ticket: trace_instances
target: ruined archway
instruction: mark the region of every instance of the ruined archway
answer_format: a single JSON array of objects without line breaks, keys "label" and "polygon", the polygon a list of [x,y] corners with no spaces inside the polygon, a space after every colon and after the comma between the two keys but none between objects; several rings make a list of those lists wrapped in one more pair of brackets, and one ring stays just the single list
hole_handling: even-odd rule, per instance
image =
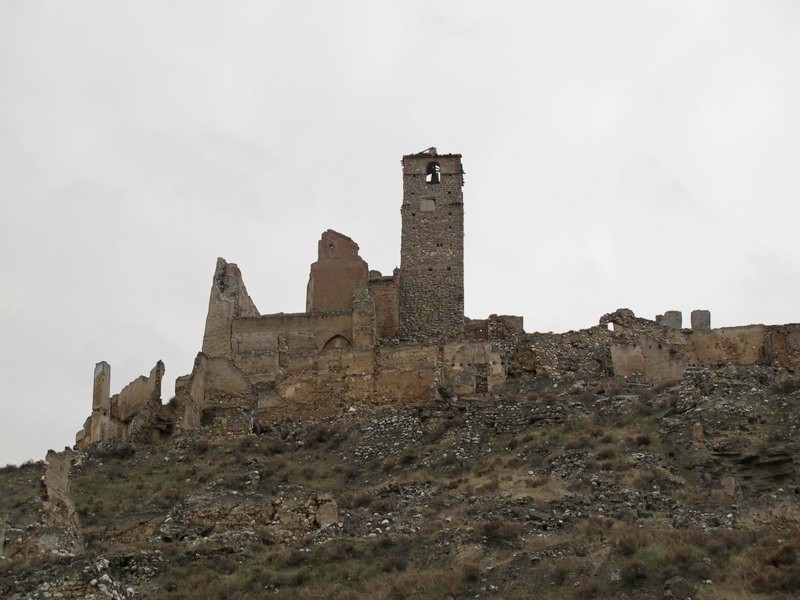
[{"label": "ruined archway", "polygon": [[340,334],[337,334],[330,338],[323,346],[321,351],[324,352],[335,350],[347,349],[351,347],[351,342],[347,338]]}]

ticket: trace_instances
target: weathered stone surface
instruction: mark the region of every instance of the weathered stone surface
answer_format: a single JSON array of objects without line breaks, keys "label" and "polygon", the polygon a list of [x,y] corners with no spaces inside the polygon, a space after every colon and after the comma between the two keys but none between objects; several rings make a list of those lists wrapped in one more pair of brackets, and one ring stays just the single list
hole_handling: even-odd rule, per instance
[{"label": "weathered stone surface", "polygon": [[253,493],[236,493],[229,490],[220,489],[193,495],[174,507],[157,532],[157,537],[164,541],[181,540],[189,540],[221,534],[232,531],[249,531],[268,528],[273,522],[275,512],[271,497]]},{"label": "weathered stone surface", "polygon": [[75,554],[84,547],[78,515],[70,491],[69,472],[77,457],[77,453],[70,449],[66,449],[62,452],[48,451],[46,461],[47,467],[41,482],[42,505],[39,520],[41,527],[37,541],[40,551],[61,554]]},{"label": "weathered stone surface", "polygon": [[258,316],[258,310],[248,294],[243,281],[240,270],[236,264],[228,263],[222,258],[218,257],[211,291],[203,341],[202,350],[207,356],[231,358],[231,323],[236,318]]},{"label": "weathered stone surface", "polygon": [[682,329],[682,311],[670,310],[661,315],[656,315],[656,322],[666,327],[677,329]]},{"label": "weathered stone surface", "polygon": [[358,254],[359,247],[351,238],[330,229],[323,233],[318,244],[318,260],[311,265],[307,294],[306,313],[321,312],[348,311],[352,308],[353,291],[354,287],[368,284],[368,265]]},{"label": "weathered stone surface", "polygon": [[317,527],[326,528],[339,523],[339,515],[338,506],[331,494],[318,494],[311,497],[307,503],[307,510],[309,518]]},{"label": "weathered stone surface", "polygon": [[204,413],[209,416],[210,421],[214,421],[212,411],[227,411],[216,414],[230,423],[236,422],[240,424],[239,428],[248,426],[241,424],[242,410],[249,414],[250,424],[256,405],[256,392],[246,375],[229,359],[218,357],[209,357],[200,352],[196,358],[192,374],[178,378],[176,385],[176,401],[181,429],[187,430],[196,429],[203,424]]},{"label": "weathered stone surface", "polygon": [[391,339],[397,337],[399,328],[399,293],[398,289],[399,269],[395,269],[393,275],[384,277],[378,271],[371,271],[368,285],[369,293],[375,303],[376,336],[381,339]]},{"label": "weathered stone surface", "polygon": [[693,310],[690,317],[691,321],[691,328],[694,330],[709,330],[711,327],[711,315],[709,310]]},{"label": "weathered stone surface", "polygon": [[[565,382],[575,386],[589,378],[617,378],[633,384],[679,382],[690,369],[727,362],[739,365],[770,364],[789,369],[800,368],[800,325],[768,328],[760,325],[712,330],[706,326],[708,311],[694,311],[692,331],[683,330],[680,311],[668,311],[653,321],[636,317],[631,309],[622,308],[601,317],[599,326],[561,334],[524,332],[522,317],[503,315],[465,320],[463,312],[463,173],[460,154],[438,154],[434,148],[403,157],[403,184],[401,266],[389,278],[369,269],[353,239],[330,229],[322,233],[318,246],[318,259],[311,267],[305,313],[260,315],[249,296],[237,266],[218,258],[211,287],[203,344],[192,374],[177,379],[175,411],[157,403],[161,371],[136,380],[109,401],[108,392],[109,365],[98,364],[91,422],[75,438],[82,447],[99,440],[130,437],[132,431],[168,431],[177,413],[181,428],[247,433],[249,425],[260,427],[282,418],[329,416],[353,406],[381,407],[414,404],[439,398],[472,397],[527,393]],[[697,399],[682,399],[678,411]]]},{"label": "weathered stone surface", "polygon": [[414,341],[462,338],[464,331],[464,270],[463,241],[464,237],[463,172],[460,154],[439,155],[433,147],[424,152],[403,156],[403,189],[401,251],[401,266],[399,282],[399,296],[400,338]]},{"label": "weathered stone surface", "polygon": [[141,376],[123,388],[119,393],[108,399],[108,390],[111,372],[111,367],[105,362],[98,363],[95,370],[95,382],[93,403],[101,407],[93,409],[91,417],[84,423],[83,429],[76,434],[76,446],[82,450],[97,442],[120,439],[125,440],[135,437],[144,439],[161,437],[168,427],[161,431],[160,427],[172,421],[172,417],[167,415],[169,409],[161,405],[161,385],[165,369],[163,362],[159,360],[147,377]]},{"label": "weathered stone surface", "polygon": [[110,424],[110,386],[111,368],[109,364],[103,361],[96,364],[94,372],[92,412],[91,419],[90,428],[88,432],[90,440],[96,441],[103,439],[107,435]]},{"label": "weathered stone surface", "polygon": [[5,547],[6,530],[10,527],[5,517],[0,522],[0,557],[4,557],[5,555],[4,551]]},{"label": "weathered stone surface", "polygon": [[126,386],[116,395],[111,400],[111,417],[123,421],[128,421],[150,403],[160,404],[161,396],[161,383],[165,370],[163,361],[158,361],[151,371],[148,377],[141,376]]},{"label": "weathered stone surface", "polygon": [[674,576],[664,582],[665,597],[677,600],[686,600],[694,597],[696,593],[696,587],[681,576]]},{"label": "weathered stone surface", "polygon": [[736,494],[737,486],[735,477],[730,475],[726,475],[722,477],[721,476],[719,488],[720,496],[719,500],[720,504],[728,506],[736,502]]}]

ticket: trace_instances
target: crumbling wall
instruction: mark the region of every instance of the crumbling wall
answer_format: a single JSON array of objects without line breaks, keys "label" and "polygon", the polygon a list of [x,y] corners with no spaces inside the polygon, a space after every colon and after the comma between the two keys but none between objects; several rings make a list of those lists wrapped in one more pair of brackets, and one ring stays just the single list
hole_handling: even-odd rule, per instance
[{"label": "crumbling wall", "polygon": [[762,325],[753,325],[749,326],[724,328],[701,331],[693,331],[692,335],[688,337],[690,355],[692,364],[697,365],[737,364],[744,365],[754,364],[765,358],[766,348],[767,328]]},{"label": "crumbling wall", "polygon": [[379,271],[370,271],[369,292],[375,304],[376,336],[381,339],[392,339],[397,337],[399,328],[399,299],[398,282],[399,270],[395,268],[394,275],[383,277]]},{"label": "crumbling wall", "polygon": [[111,366],[103,360],[95,365],[93,384],[92,411],[91,417],[90,426],[88,433],[89,442],[103,440],[108,434],[107,432],[110,426],[110,386]]},{"label": "crumbling wall", "polygon": [[772,363],[777,363],[789,369],[795,369],[800,368],[800,324],[787,324],[785,325],[768,326],[765,344],[765,356],[766,360]]},{"label": "crumbling wall", "polygon": [[661,315],[657,315],[655,319],[656,324],[675,329],[682,329],[682,315],[681,311],[674,310],[670,310]]},{"label": "crumbling wall", "polygon": [[610,349],[614,375],[621,377],[641,377],[653,383],[658,384],[680,380],[689,364],[689,360],[686,352],[673,345],[652,337],[641,335],[637,341],[613,344]]},{"label": "crumbling wall", "polygon": [[164,363],[159,360],[150,372],[149,377],[141,376],[127,385],[117,394],[109,398],[111,367],[104,360],[96,365],[94,379],[92,416],[84,423],[83,429],[76,434],[76,445],[83,449],[93,443],[117,439],[124,440],[137,438],[141,441],[155,440],[169,432],[172,419],[167,416],[167,409],[161,405],[161,385],[165,370]]},{"label": "crumbling wall", "polygon": [[706,311],[695,311],[691,330],[673,328],[674,323],[658,323],[634,317],[631,311],[622,309],[601,318],[601,323],[613,323],[615,329],[611,345],[613,372],[616,376],[629,377],[635,376],[656,383],[679,380],[688,366],[704,366],[773,364],[792,369],[800,366],[800,325],[769,326],[757,325],[711,329],[705,329],[705,325],[710,322],[710,313]]},{"label": "crumbling wall", "polygon": [[[352,291],[352,335],[351,342],[353,347],[360,350],[367,349],[371,349],[375,346],[376,338],[376,315],[375,304],[369,293],[367,283],[356,286]],[[330,348],[330,340],[323,349]]]},{"label": "crumbling wall", "polygon": [[40,551],[62,555],[73,555],[81,551],[84,544],[78,515],[70,491],[70,471],[78,455],[72,449],[67,449],[59,453],[49,449],[46,458],[46,470],[41,482],[41,490],[42,506],[40,511],[37,544]]},{"label": "crumbling wall", "polygon": [[441,395],[460,396],[490,395],[505,385],[506,375],[502,357],[488,342],[458,342],[442,346],[420,345],[381,346],[367,350],[346,349],[323,353],[304,364],[292,362],[282,378],[272,387],[259,392],[257,421],[261,427],[284,418],[321,418],[345,411],[354,406],[375,408],[425,403]]},{"label": "crumbling wall", "polygon": [[503,358],[500,353],[493,350],[491,344],[487,342],[470,342],[459,344],[449,344],[444,347],[443,358],[444,371],[443,386],[451,396],[472,396],[487,395],[505,382],[506,374]]},{"label": "crumbling wall", "polygon": [[140,376],[122,389],[118,394],[111,398],[111,415],[113,419],[124,422],[129,421],[139,412],[149,405],[161,405],[161,384],[165,369],[164,364],[160,359],[150,372],[148,377]]},{"label": "crumbling wall", "polygon": [[521,336],[516,349],[509,362],[508,372],[509,378],[513,377],[519,390],[529,389],[542,384],[553,384],[561,381],[605,377],[613,374],[609,347],[614,336],[606,327],[599,326],[583,330],[557,334],[551,333],[532,333]]},{"label": "crumbling wall", "polygon": [[[230,359],[219,357],[209,357],[200,352],[196,357],[193,369],[190,375],[180,377],[176,382],[176,402],[179,422],[178,427],[183,430],[192,430],[203,426],[216,428],[220,430],[234,429],[228,425],[237,422],[237,429],[244,429],[246,433],[252,430],[252,418],[256,405],[256,393],[252,384],[245,374]],[[249,420],[250,425],[243,424],[242,419]],[[239,415],[238,419],[232,415]]]},{"label": "crumbling wall", "polygon": [[327,350],[347,348],[353,346],[353,312],[342,313],[278,314],[236,319],[232,322],[233,350],[232,356],[236,365],[253,378],[253,383],[264,383],[275,382],[294,360],[307,365],[308,358]]},{"label": "crumbling wall", "polygon": [[329,229],[323,233],[318,244],[318,260],[311,265],[307,292],[306,313],[347,311],[351,310],[354,286],[367,284],[368,278],[368,264],[358,255],[359,245],[349,237]]},{"label": "crumbling wall", "polygon": [[240,270],[236,264],[228,263],[222,258],[218,258],[213,279],[203,339],[202,352],[209,356],[231,357],[231,325],[234,319],[242,317],[253,317],[259,315],[258,310],[246,290]]},{"label": "crumbling wall", "polygon": [[690,316],[691,328],[694,330],[706,330],[711,329],[711,315],[709,310],[698,309],[692,311]]}]

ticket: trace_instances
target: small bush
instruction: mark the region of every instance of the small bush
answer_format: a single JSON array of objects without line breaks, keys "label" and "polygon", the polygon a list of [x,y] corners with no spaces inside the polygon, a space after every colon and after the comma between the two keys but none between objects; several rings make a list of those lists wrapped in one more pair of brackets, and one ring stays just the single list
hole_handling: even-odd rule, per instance
[{"label": "small bush", "polygon": [[401,455],[398,462],[402,466],[409,466],[414,464],[418,459],[416,452],[412,449],[406,449]]},{"label": "small bush", "polygon": [[797,561],[797,554],[796,550],[793,546],[783,545],[767,559],[767,564],[775,567],[788,566],[794,565]]},{"label": "small bush", "polygon": [[776,383],[773,387],[773,391],[777,393],[784,394],[790,394],[800,389],[800,378],[788,378]]},{"label": "small bush", "polygon": [[596,582],[589,580],[588,581],[584,581],[577,585],[574,592],[575,598],[582,600],[592,600],[598,597],[599,593],[599,587]]},{"label": "small bush", "polygon": [[115,459],[122,460],[130,458],[135,454],[135,450],[131,445],[124,443],[107,443],[105,444],[98,444],[90,448],[89,453],[94,458],[102,460]]},{"label": "small bush", "polygon": [[627,588],[635,587],[643,580],[647,578],[647,567],[643,562],[636,560],[630,560],[624,563],[620,571],[620,580],[623,586]]},{"label": "small bush", "polygon": [[482,537],[485,537],[488,543],[494,544],[516,540],[521,535],[521,526],[515,523],[506,521],[486,521],[477,526],[477,530]]},{"label": "small bush", "polygon": [[461,575],[464,581],[474,583],[479,581],[481,577],[481,569],[478,563],[474,562],[463,562],[460,566]]},{"label": "small bush", "polygon": [[594,540],[603,540],[609,533],[613,525],[613,520],[600,517],[591,516],[581,521],[578,528],[584,538]]},{"label": "small bush", "polygon": [[546,484],[551,478],[545,475],[538,474],[531,477],[526,480],[526,486],[530,488],[536,488]]},{"label": "small bush", "polygon": [[645,545],[645,542],[641,535],[634,533],[626,533],[619,539],[617,541],[614,547],[616,553],[622,556],[633,556],[641,547]]},{"label": "small bush", "polygon": [[478,492],[483,493],[491,492],[499,490],[499,482],[496,477],[483,484],[476,488]]},{"label": "small bush", "polygon": [[389,600],[406,600],[408,597],[408,591],[406,585],[402,582],[398,581],[393,583],[390,587],[387,594]]},{"label": "small bush", "polygon": [[257,449],[258,449],[259,453],[265,456],[271,456],[284,453],[288,451],[288,446],[282,439],[270,438],[265,440],[262,440]]},{"label": "small bush", "polygon": [[552,583],[558,586],[562,586],[566,581],[570,572],[570,567],[561,562],[556,564],[550,574],[551,576]]},{"label": "small bush", "polygon": [[800,591],[800,570],[794,569],[780,569],[768,567],[764,572],[758,574],[755,578],[752,584],[753,592],[772,594],[776,592],[792,593],[792,597],[798,597],[793,594]]},{"label": "small bush", "polygon": [[310,427],[306,430],[305,441],[306,448],[316,448],[325,447],[330,450],[338,448],[344,440],[346,436],[338,432],[333,428],[324,424],[317,424]]},{"label": "small bush", "polygon": [[616,449],[612,446],[604,446],[598,451],[596,455],[597,459],[602,460],[607,460],[612,458],[616,456]]}]

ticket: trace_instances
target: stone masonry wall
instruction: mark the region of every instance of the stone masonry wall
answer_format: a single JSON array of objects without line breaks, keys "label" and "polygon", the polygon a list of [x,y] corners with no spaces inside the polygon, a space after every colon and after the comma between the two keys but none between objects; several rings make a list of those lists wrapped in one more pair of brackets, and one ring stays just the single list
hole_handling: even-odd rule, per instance
[{"label": "stone masonry wall", "polygon": [[203,340],[202,351],[208,355],[230,357],[232,352],[231,343],[231,323],[235,318],[259,316],[259,312],[247,292],[238,266],[233,263],[228,263],[222,258],[218,258],[213,279]]},{"label": "stone masonry wall", "polygon": [[399,295],[396,276],[400,274],[396,269],[397,275],[389,277],[382,277],[380,273],[376,271],[370,272],[369,292],[375,302],[376,336],[381,339],[389,339],[397,337],[399,328]]},{"label": "stone masonry wall", "polygon": [[[463,174],[460,155],[437,155],[432,148],[429,152],[403,157],[403,190],[401,248],[401,268],[399,282],[400,339],[412,341],[462,338],[464,331],[463,197],[462,190]],[[438,183],[427,180],[434,165],[438,167]]]}]

